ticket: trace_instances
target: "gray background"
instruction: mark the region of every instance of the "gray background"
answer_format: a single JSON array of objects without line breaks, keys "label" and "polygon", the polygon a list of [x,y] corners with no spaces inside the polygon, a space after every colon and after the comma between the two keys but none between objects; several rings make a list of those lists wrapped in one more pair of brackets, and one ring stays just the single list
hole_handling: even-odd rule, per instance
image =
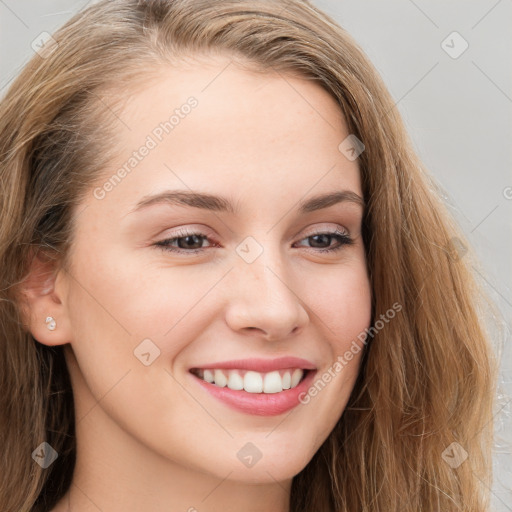
[{"label": "gray background", "polygon": [[[394,97],[418,152],[446,193],[446,199],[480,257],[483,269],[479,274],[488,292],[497,303],[504,317],[496,333],[504,338],[501,376],[496,410],[495,481],[493,488],[493,511],[512,511],[512,355],[510,337],[512,310],[512,114],[512,0],[391,0],[313,0],[314,4],[329,14],[355,38],[380,72]],[[43,31],[52,33],[72,15],[90,2],[67,0],[0,0],[0,96],[4,93],[10,82],[33,53],[31,43]],[[454,59],[444,48],[459,54],[463,41],[448,37],[455,30],[467,42],[468,48]]]}]

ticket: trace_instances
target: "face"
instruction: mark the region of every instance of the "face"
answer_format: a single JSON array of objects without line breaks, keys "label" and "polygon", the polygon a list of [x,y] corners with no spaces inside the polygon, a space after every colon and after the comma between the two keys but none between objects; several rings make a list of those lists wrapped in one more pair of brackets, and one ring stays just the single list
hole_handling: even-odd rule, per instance
[{"label": "face", "polygon": [[[119,156],[76,211],[76,234],[71,254],[70,272],[58,276],[69,333],[68,357],[78,416],[103,417],[102,430],[92,434],[112,442],[119,432],[168,461],[204,473],[245,481],[259,482],[290,479],[307,464],[339,420],[357,377],[361,356],[360,333],[370,325],[371,297],[361,230],[363,208],[356,198],[362,195],[358,162],[343,155],[338,146],[349,134],[336,102],[320,86],[292,75],[258,74],[244,70],[220,56],[178,68],[162,69],[160,76],[128,99],[118,116],[121,120],[114,138]],[[334,364],[350,349],[354,357],[340,365]]]}]

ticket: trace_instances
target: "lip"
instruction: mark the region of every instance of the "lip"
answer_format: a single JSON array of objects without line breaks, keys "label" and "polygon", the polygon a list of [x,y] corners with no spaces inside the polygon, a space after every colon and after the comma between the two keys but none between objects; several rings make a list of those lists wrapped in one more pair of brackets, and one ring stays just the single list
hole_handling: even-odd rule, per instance
[{"label": "lip", "polygon": [[282,414],[292,409],[301,403],[299,396],[306,393],[318,371],[309,369],[299,384],[295,388],[286,390],[276,393],[250,393],[243,390],[232,390],[226,387],[220,387],[214,384],[206,382],[199,377],[189,372],[192,379],[204,390],[216,399],[236,411],[259,416],[274,416]]},{"label": "lip", "polygon": [[264,373],[282,369],[297,368],[308,370],[316,370],[315,364],[305,359],[291,356],[286,356],[278,358],[272,359],[253,358],[218,362],[194,367],[190,369],[234,369],[249,370]]}]

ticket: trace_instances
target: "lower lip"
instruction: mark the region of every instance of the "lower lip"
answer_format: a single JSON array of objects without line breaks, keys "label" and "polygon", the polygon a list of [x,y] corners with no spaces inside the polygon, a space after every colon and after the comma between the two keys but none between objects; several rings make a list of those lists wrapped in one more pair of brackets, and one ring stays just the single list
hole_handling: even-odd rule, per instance
[{"label": "lower lip", "polygon": [[273,416],[281,414],[296,407],[300,403],[299,396],[306,393],[316,373],[316,370],[309,370],[305,378],[294,388],[275,393],[250,393],[243,390],[232,390],[226,387],[220,387],[207,382],[192,374],[191,374],[194,379],[200,386],[220,401],[232,408],[249,414],[261,416]]}]

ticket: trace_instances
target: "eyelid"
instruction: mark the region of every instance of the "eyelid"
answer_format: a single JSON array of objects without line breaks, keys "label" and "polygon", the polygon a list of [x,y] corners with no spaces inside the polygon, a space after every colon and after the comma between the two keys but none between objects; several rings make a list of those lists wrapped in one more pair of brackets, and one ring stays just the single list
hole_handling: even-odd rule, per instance
[{"label": "eyelid", "polygon": [[[291,242],[301,236],[300,240],[320,233],[329,232],[337,232],[344,235],[350,236],[350,230],[344,226],[334,223],[334,225],[326,223],[316,223],[303,228],[287,241]],[[213,234],[213,230],[201,224],[191,224],[184,227],[179,227],[169,234],[164,236],[161,240],[177,238],[184,236],[197,235],[205,235],[208,239],[216,240],[217,237]],[[303,235],[300,234],[305,231]]]},{"label": "eyelid", "polygon": [[[327,224],[329,223],[317,223],[309,226],[304,229],[300,230],[294,238],[298,237],[305,230],[303,237],[311,236],[317,233],[325,231],[339,231],[344,233],[342,234],[350,235],[349,229],[339,224],[333,223]],[[313,226],[310,230],[310,226]]]}]

